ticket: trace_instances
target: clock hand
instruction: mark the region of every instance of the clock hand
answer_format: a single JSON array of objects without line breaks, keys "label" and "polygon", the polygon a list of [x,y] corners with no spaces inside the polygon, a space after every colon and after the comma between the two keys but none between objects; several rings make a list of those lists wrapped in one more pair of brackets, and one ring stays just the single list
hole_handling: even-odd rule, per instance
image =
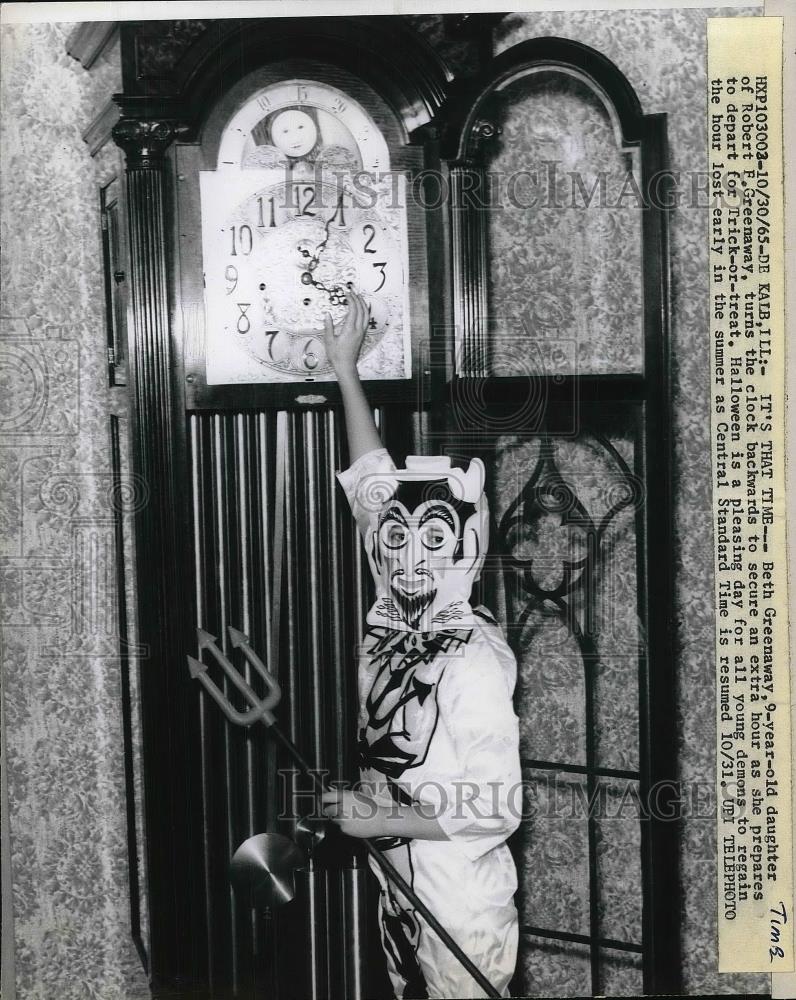
[{"label": "clock hand", "polygon": [[320,244],[316,246],[314,254],[311,254],[309,250],[302,248],[300,250],[301,255],[310,259],[307,270],[308,272],[312,272],[317,268],[321,254],[327,245],[329,238],[329,228],[334,216],[330,216],[326,221],[324,228],[324,237]]},{"label": "clock hand", "polygon": [[330,236],[330,226],[336,215],[332,215],[326,220],[324,228],[324,238],[316,247],[313,255],[305,248],[300,248],[301,255],[309,259],[309,263],[301,278],[303,284],[310,284],[329,295],[331,304],[348,304],[342,286],[338,285],[330,287],[323,282],[314,278],[313,273],[320,261],[320,256],[326,247]]},{"label": "clock hand", "polygon": [[327,286],[324,282],[313,278],[311,272],[307,271],[302,276],[302,282],[306,284],[310,284],[322,291],[326,292],[329,297],[331,304],[339,304],[346,305],[347,301],[344,289],[339,285],[331,287]]},{"label": "clock hand", "polygon": [[316,288],[327,293],[329,296],[331,304],[339,304],[346,305],[345,291],[341,285],[328,286],[323,281],[314,278],[312,270],[308,269],[302,273],[301,278],[302,283],[306,285],[311,285]]}]

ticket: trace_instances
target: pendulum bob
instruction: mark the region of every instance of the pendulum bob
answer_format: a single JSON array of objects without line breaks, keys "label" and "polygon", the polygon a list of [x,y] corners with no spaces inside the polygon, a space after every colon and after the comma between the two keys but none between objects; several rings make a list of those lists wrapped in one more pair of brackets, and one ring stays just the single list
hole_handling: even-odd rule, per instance
[{"label": "pendulum bob", "polygon": [[305,853],[290,839],[279,834],[265,833],[250,837],[237,849],[230,863],[230,878],[236,888],[250,891],[254,904],[273,908],[279,907],[293,900],[296,894],[296,873],[307,861]]}]

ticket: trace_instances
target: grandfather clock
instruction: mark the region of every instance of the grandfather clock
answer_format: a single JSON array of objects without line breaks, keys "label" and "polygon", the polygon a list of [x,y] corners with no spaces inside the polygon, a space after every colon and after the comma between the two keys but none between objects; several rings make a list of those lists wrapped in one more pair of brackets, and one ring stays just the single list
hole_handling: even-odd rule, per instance
[{"label": "grandfather clock", "polygon": [[[341,320],[351,288],[364,292],[372,310],[359,367],[386,443],[399,460],[408,453],[483,454],[493,483],[493,558],[483,595],[501,616],[518,659],[525,778],[536,796],[555,779],[594,795],[646,794],[670,777],[674,767],[668,428],[668,307],[664,116],[645,116],[628,80],[599,52],[561,39],[527,39],[492,57],[490,31],[503,15],[478,17],[336,17],[129,23],[120,26],[124,82],[112,137],[125,152],[129,257],[128,369],[133,470],[149,484],[148,502],[135,512],[136,611],[142,648],[139,681],[144,794],[132,804],[146,841],[140,891],[149,904],[143,946],[156,996],[335,1000],[386,996],[368,874],[355,846],[329,837],[297,875],[292,903],[273,912],[231,886],[227,864],[238,845],[256,832],[296,833],[296,822],[313,804],[262,730],[231,727],[189,674],[185,656],[201,654],[227,698],[236,698],[222,661],[245,673],[240,631],[277,676],[283,692],[279,721],[313,766],[340,780],[355,778],[355,653],[369,598],[369,575],[334,473],[346,464],[338,391],[324,349],[324,317]],[[521,945],[515,989],[519,994],[677,992],[676,826],[666,818],[602,826],[593,815],[561,832],[525,817],[515,844],[520,881]],[[648,204],[584,214],[581,205],[556,214],[528,201],[521,180],[558,158],[641,192]]]},{"label": "grandfather clock", "polygon": [[[129,357],[134,466],[151,486],[151,502],[137,514],[135,529],[139,628],[150,652],[140,671],[144,755],[150,972],[155,992],[213,996],[352,997],[376,994],[380,970],[369,967],[368,954],[378,955],[366,872],[355,848],[327,843],[298,878],[292,906],[273,914],[230,887],[227,864],[238,844],[257,831],[293,832],[296,818],[312,809],[263,732],[238,730],[228,724],[189,675],[185,657],[204,641],[210,670],[219,656],[237,659],[229,628],[244,632],[283,685],[280,722],[312,765],[339,779],[354,779],[355,652],[368,598],[367,573],[333,473],[345,465],[337,392],[323,346],[325,315],[339,323],[352,287],[366,294],[372,311],[359,366],[386,438],[397,451],[411,452],[427,380],[421,367],[441,289],[429,290],[429,244],[441,245],[439,214],[428,217],[410,191],[431,156],[420,137],[439,106],[448,77],[439,57],[398,19],[319,19],[191,23],[172,32],[175,56],[167,72],[148,73],[158,41],[143,24],[121,27],[126,91],[115,98],[121,112],[113,137],[126,153],[131,295]],[[221,674],[215,680],[233,697]]]}]

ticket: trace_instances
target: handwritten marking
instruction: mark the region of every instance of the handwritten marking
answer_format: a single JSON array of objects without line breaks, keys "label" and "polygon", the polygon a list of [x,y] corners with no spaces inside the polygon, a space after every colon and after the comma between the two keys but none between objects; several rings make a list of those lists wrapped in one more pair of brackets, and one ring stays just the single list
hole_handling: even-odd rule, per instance
[{"label": "handwritten marking", "polygon": [[779,944],[780,936],[780,927],[788,923],[787,911],[784,902],[780,901],[777,907],[771,908],[769,912],[773,915],[770,920],[770,937],[769,958],[771,963],[778,958],[785,958],[785,953],[783,949]]}]

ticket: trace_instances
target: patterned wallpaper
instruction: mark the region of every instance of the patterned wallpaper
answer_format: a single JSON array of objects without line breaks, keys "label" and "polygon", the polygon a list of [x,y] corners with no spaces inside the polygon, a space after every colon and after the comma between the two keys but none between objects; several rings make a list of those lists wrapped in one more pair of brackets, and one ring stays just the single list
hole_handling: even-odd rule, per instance
[{"label": "patterned wallpaper", "polygon": [[[720,14],[754,14],[758,9],[751,7],[742,11],[702,10],[515,14],[504,18],[497,30],[499,52],[528,37],[551,35],[580,41],[602,52],[620,68],[636,91],[645,113],[667,112],[671,167],[684,175],[683,201],[672,217],[674,430],[675,445],[676,631],[681,779],[690,787],[700,786],[702,802],[713,801],[714,761],[714,659],[709,426],[708,415],[707,212],[689,206],[688,176],[706,168],[705,19]],[[692,815],[684,822],[681,855],[683,881],[682,940],[685,990],[691,994],[765,993],[769,979],[762,975],[718,975],[716,967],[716,904],[715,821],[703,804],[701,815]],[[559,949],[548,949],[563,996],[583,993],[585,959],[562,962]],[[616,981],[632,992],[632,973],[622,969]]]},{"label": "patterned wallpaper", "polygon": [[490,266],[488,277],[491,358],[502,374],[522,374],[543,371],[550,374],[634,373],[642,369],[641,215],[632,192],[640,190],[638,156],[617,146],[613,125],[601,101],[584,82],[561,74],[541,72],[520,78],[501,90],[497,121],[502,133],[489,143],[485,167],[499,196],[499,208],[488,213],[487,238]]},{"label": "patterned wallpaper", "polygon": [[118,1000],[149,996],[146,980],[130,938],[119,676],[114,608],[113,505],[118,501],[109,470],[108,410],[97,186],[110,178],[118,164],[116,149],[108,147],[93,162],[80,134],[114,90],[120,89],[117,47],[102,57],[89,74],[64,52],[71,25],[47,24],[2,27],[2,327],[3,383],[0,389],[1,469],[4,500],[0,516],[5,766],[10,806],[10,859],[13,870],[13,925],[2,928],[15,944],[14,967],[4,967],[4,996],[21,1000]]}]

